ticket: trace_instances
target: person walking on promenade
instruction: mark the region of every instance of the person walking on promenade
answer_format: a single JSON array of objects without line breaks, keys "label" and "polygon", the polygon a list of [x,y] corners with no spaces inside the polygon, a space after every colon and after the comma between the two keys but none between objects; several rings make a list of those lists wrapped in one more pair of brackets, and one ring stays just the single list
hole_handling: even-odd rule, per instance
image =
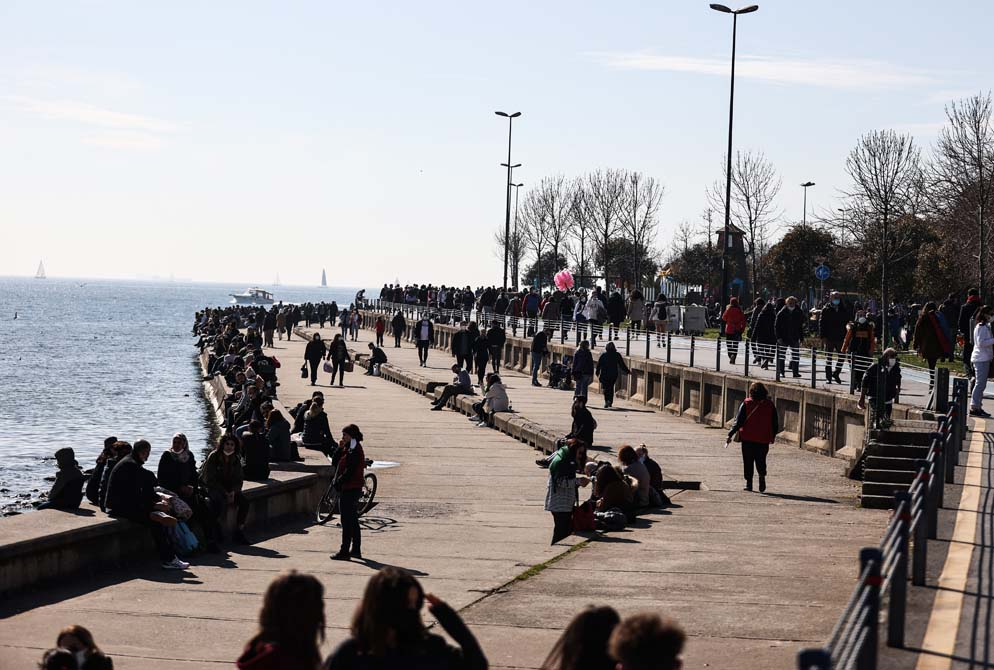
[{"label": "person walking on promenade", "polygon": [[381,315],[376,318],[374,326],[376,346],[381,347],[383,346],[384,336],[386,325],[385,319]]},{"label": "person walking on promenade", "polygon": [[913,346],[920,357],[926,360],[930,373],[929,390],[934,385],[934,372],[938,360],[942,359],[951,354],[952,344],[943,316],[934,302],[929,301],[924,306],[915,326],[912,341]]},{"label": "person walking on promenade", "polygon": [[793,295],[786,299],[784,307],[777,313],[775,321],[775,328],[778,350],[778,359],[777,364],[780,375],[784,374],[787,353],[787,349],[790,349],[791,358],[790,367],[794,378],[802,377],[799,371],[799,349],[804,330],[804,318],[802,312],[797,305],[797,300]]},{"label": "person walking on promenade", "polygon": [[475,322],[470,324],[470,332],[473,339],[472,345],[473,353],[473,362],[475,366],[478,381],[478,385],[482,390],[484,383],[484,377],[486,373],[490,352],[489,342],[486,335],[480,332],[479,328]]},{"label": "person walking on promenade", "polygon": [[572,372],[575,383],[574,397],[587,397],[588,393],[588,388],[593,379],[595,368],[589,342],[584,339],[574,353],[572,367]]},{"label": "person walking on promenade", "polygon": [[601,325],[607,317],[607,311],[600,297],[599,289],[595,288],[587,300],[584,310],[584,315],[590,327],[590,344],[591,348],[596,348],[596,340],[598,335],[602,334],[602,329]]},{"label": "person walking on promenade", "polygon": [[512,331],[512,337],[516,337],[519,319],[522,315],[523,307],[521,297],[517,294],[513,294],[508,304],[506,314],[509,315],[510,326]]},{"label": "person walking on promenade", "polygon": [[338,386],[343,388],[344,375],[347,366],[351,363],[346,340],[342,335],[336,334],[328,350],[327,359],[331,361],[332,365],[330,384],[334,386],[334,381],[337,373],[339,379]]},{"label": "person walking on promenade", "polygon": [[464,321],[459,324],[458,330],[452,335],[450,346],[452,355],[455,357],[457,365],[461,368],[465,368],[468,372],[472,373],[473,367],[473,346],[475,338],[473,334],[470,330],[470,324]]},{"label": "person walking on promenade", "polygon": [[343,309],[339,316],[338,324],[340,329],[342,338],[347,341],[351,318],[351,314],[349,309]]},{"label": "person walking on promenade", "polygon": [[637,330],[641,328],[645,318],[645,301],[641,291],[635,290],[630,295],[627,307],[627,315],[630,323],[629,327]]},{"label": "person walking on promenade", "polygon": [[744,491],[753,491],[753,474],[754,468],[759,476],[759,492],[766,492],[767,465],[766,460],[770,445],[780,431],[778,415],[775,406],[768,396],[768,389],[760,382],[755,382],[750,385],[749,396],[739,408],[735,420],[726,440],[725,448],[731,443],[736,435],[741,443],[745,483]]},{"label": "person walking on promenade", "polygon": [[[414,576],[400,568],[388,566],[383,568],[369,580],[351,623],[350,636],[337,647],[324,663],[323,670],[487,670],[488,662],[477,640],[453,608],[432,594],[426,594]],[[430,613],[445,632],[459,646],[452,646],[440,635],[429,633],[421,618],[421,610],[427,602]]]},{"label": "person walking on promenade", "polygon": [[357,341],[357,337],[360,327],[361,329],[362,318],[361,314],[357,308],[351,310],[349,327],[352,341]]},{"label": "person walking on promenade", "polygon": [[[824,371],[827,383],[835,382],[841,384],[841,373],[844,361],[842,347],[846,333],[846,325],[849,320],[846,309],[842,304],[840,294],[836,291],[831,291],[829,303],[823,307],[820,313],[818,323],[818,334],[826,354]],[[833,372],[833,354],[835,354],[835,364]]]},{"label": "person walking on promenade", "polygon": [[304,355],[305,362],[309,365],[310,373],[310,384],[315,386],[319,367],[327,354],[326,344],[322,341],[319,333],[314,333],[311,340],[306,344]]},{"label": "person walking on promenade", "polygon": [[967,299],[960,309],[957,324],[959,337],[962,341],[963,350],[964,370],[965,375],[970,378],[975,377],[971,360],[974,344],[972,337],[975,330],[975,314],[981,306],[981,301],[978,289],[972,288],[967,291]]},{"label": "person walking on promenade", "polygon": [[868,319],[865,309],[857,309],[855,320],[847,325],[846,337],[843,344],[842,351],[850,356],[854,387],[861,387],[863,373],[867,368],[876,349],[876,333],[874,323]]},{"label": "person walking on promenade", "polygon": [[427,367],[427,363],[429,348],[435,343],[434,328],[433,324],[426,314],[415,324],[414,333],[419,359],[420,367]]},{"label": "person walking on promenade", "polygon": [[608,299],[606,308],[609,322],[610,324],[609,328],[608,339],[618,340],[620,324],[625,319],[626,313],[625,300],[617,289],[611,293]]},{"label": "person walking on promenade", "polygon": [[292,331],[299,320],[299,312],[296,312],[294,307],[288,307],[284,325],[286,333],[286,337],[288,342],[291,340]]},{"label": "person walking on promenade", "polygon": [[883,382],[885,394],[883,408],[885,417],[889,418],[892,416],[893,406],[900,394],[901,384],[902,379],[897,350],[893,348],[887,348],[882,354],[879,360],[870,365],[861,379],[860,396],[857,404],[860,409],[865,409],[867,397],[874,410],[878,410],[877,401],[879,386]]},{"label": "person walking on promenade", "polygon": [[219,439],[217,447],[208,454],[201,468],[200,481],[207,488],[209,501],[211,507],[213,531],[210,537],[219,539],[223,537],[222,523],[230,506],[236,506],[236,529],[233,535],[234,541],[239,544],[250,544],[244,533],[244,529],[250,506],[242,491],[244,480],[239,439],[232,434],[225,434]]},{"label": "person walking on promenade", "polygon": [[590,606],[575,616],[565,629],[542,664],[539,670],[615,670],[616,663],[608,652],[608,642],[612,632],[620,621],[618,613],[611,607],[594,607]]},{"label": "person walking on promenade", "polygon": [[339,493],[339,507],[341,516],[342,538],[340,550],[330,558],[334,560],[343,560],[347,561],[351,558],[362,559],[361,546],[361,530],[359,522],[357,505],[364,485],[365,456],[362,444],[363,436],[359,428],[354,424],[350,424],[343,428],[336,460],[337,464],[336,476],[334,484]]},{"label": "person walking on promenade", "polygon": [[285,311],[279,310],[276,315],[276,319],[275,323],[278,336],[278,338],[281,342],[283,339],[283,335],[286,329],[287,317]]},{"label": "person walking on promenade", "polygon": [[394,343],[394,348],[401,348],[401,339],[404,335],[406,331],[406,320],[402,312],[398,310],[391,322],[391,326],[395,344]]},{"label": "person walking on promenade", "polygon": [[577,500],[578,491],[577,468],[577,454],[580,442],[576,439],[568,439],[552,456],[549,462],[549,474],[544,509],[552,514],[554,525],[551,546],[572,534],[572,512]]},{"label": "person walking on promenade", "polygon": [[752,346],[754,358],[753,362],[761,365],[762,369],[768,369],[769,365],[773,360],[776,342],[775,323],[775,309],[773,301],[766,301],[761,298],[756,298],[748,332],[748,336]]},{"label": "person walking on promenade", "polygon": [[494,373],[500,372],[503,351],[506,341],[506,332],[499,321],[494,320],[486,335],[487,345],[489,349],[489,359]]},{"label": "person walking on promenade", "polygon": [[982,408],[983,400],[988,381],[991,366],[994,359],[994,335],[991,330],[991,308],[987,305],[976,310],[974,320],[975,324],[971,341],[973,346],[970,358],[975,374],[974,387],[971,396],[971,406],[969,412],[971,416],[987,418],[992,416]]},{"label": "person walking on promenade", "polygon": [[738,352],[739,344],[746,329],[747,323],[745,315],[739,304],[738,297],[732,297],[722,316],[722,320],[724,323],[724,330],[727,341],[727,353],[730,364],[735,364]]},{"label": "person walking on promenade", "polygon": [[657,348],[662,346],[662,340],[667,331],[668,321],[668,309],[665,295],[660,293],[653,304],[649,316],[649,321],[652,325],[656,334],[656,340]]},{"label": "person walking on promenade", "polygon": [[274,305],[270,310],[266,311],[263,321],[264,346],[270,348],[274,347],[273,337],[277,324],[277,319],[276,308]]},{"label": "person walking on promenade", "polygon": [[236,663],[237,670],[318,670],[321,662],[319,645],[325,640],[324,586],[313,576],[290,571],[275,578],[267,588],[259,615],[259,630],[249,641]]},{"label": "person walking on promenade", "polygon": [[608,342],[605,348],[605,352],[600,355],[597,361],[595,372],[598,378],[604,399],[604,408],[612,408],[616,384],[621,370],[627,375],[631,373],[624,361],[623,357],[617,350],[613,342]]},{"label": "person walking on promenade", "polygon": [[542,368],[545,357],[549,355],[548,342],[549,332],[543,329],[534,335],[530,348],[532,384],[534,386],[542,386],[538,379],[538,375]]}]

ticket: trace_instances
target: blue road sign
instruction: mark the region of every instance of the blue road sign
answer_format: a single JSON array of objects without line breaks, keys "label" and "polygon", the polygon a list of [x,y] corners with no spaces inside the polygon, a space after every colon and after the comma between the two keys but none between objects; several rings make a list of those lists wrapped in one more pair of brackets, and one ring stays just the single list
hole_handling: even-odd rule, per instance
[{"label": "blue road sign", "polygon": [[821,281],[825,281],[829,279],[831,275],[830,269],[826,265],[822,264],[816,268],[815,273],[816,278]]}]

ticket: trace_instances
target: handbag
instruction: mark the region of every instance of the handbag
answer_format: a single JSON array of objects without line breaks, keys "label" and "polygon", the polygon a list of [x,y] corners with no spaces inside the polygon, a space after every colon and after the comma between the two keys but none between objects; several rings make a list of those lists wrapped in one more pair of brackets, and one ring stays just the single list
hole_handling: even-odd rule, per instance
[{"label": "handbag", "polygon": [[[740,434],[741,428],[736,431],[732,438],[732,442],[741,443],[741,438]],[[759,404],[758,406],[751,411],[746,417],[744,424],[748,422],[751,417],[758,410]]]},{"label": "handbag", "polygon": [[301,366],[300,372],[301,374],[301,378],[306,379],[308,376],[307,366],[306,363]]},{"label": "handbag", "polygon": [[323,364],[323,371],[326,373],[331,373],[334,369],[332,364],[330,361],[326,360]]},{"label": "handbag", "polygon": [[354,362],[350,359],[346,359],[342,364],[344,371],[350,373],[354,371]]},{"label": "handbag", "polygon": [[588,500],[583,503],[573,508],[572,516],[573,531],[591,531],[596,530],[596,523],[593,506]]}]

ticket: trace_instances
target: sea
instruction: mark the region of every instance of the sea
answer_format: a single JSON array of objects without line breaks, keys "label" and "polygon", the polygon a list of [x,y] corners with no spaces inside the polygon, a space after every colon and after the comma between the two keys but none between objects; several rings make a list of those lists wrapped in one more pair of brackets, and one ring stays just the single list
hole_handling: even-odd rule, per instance
[{"label": "sea", "polygon": [[[162,281],[134,281],[52,278],[45,279],[0,277],[0,451],[0,513],[27,512],[50,487],[55,471],[54,451],[71,446],[83,470],[91,469],[106,437],[113,436],[131,442],[143,438],[153,443],[153,464],[177,431],[186,434],[193,449],[206,450],[214,428],[203,392],[195,339],[191,331],[196,310],[232,304],[230,294],[245,291],[247,285]],[[259,285],[284,303],[335,301],[340,305],[350,305],[358,289]]]}]

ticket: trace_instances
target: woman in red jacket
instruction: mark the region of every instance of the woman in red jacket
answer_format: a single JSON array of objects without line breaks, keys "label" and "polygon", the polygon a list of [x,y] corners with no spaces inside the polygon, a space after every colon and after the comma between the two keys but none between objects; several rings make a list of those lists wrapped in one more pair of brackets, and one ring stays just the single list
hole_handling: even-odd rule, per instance
[{"label": "woman in red jacket", "polygon": [[722,316],[722,320],[725,325],[724,330],[727,341],[727,353],[730,364],[734,364],[737,356],[740,341],[747,325],[747,321],[742,309],[740,308],[738,298],[732,297]]},{"label": "woman in red jacket", "polygon": [[766,492],[766,459],[770,446],[779,430],[778,414],[773,403],[769,398],[767,388],[761,382],[754,382],[749,388],[749,396],[739,408],[734,424],[728,434],[725,445],[726,449],[737,432],[740,438],[746,484],[744,490],[753,491],[753,474],[754,466],[759,475],[759,492]]},{"label": "woman in red jacket", "polygon": [[352,557],[361,559],[361,533],[358,517],[357,503],[361,495],[364,482],[365,456],[361,443],[363,436],[356,424],[350,424],[343,428],[337,458],[337,472],[334,484],[340,493],[339,498],[342,532],[342,541],[340,551],[330,558],[348,561]]}]

